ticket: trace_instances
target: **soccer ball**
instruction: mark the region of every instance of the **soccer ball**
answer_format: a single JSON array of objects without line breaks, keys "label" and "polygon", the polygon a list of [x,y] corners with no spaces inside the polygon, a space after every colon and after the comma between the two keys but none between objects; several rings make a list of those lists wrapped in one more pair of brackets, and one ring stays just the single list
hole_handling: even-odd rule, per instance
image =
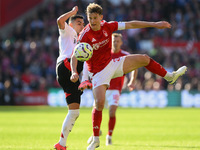
[{"label": "soccer ball", "polygon": [[74,49],[74,53],[77,60],[82,61],[86,61],[90,59],[92,57],[93,53],[93,49],[90,44],[82,42],[78,44],[77,44]]}]

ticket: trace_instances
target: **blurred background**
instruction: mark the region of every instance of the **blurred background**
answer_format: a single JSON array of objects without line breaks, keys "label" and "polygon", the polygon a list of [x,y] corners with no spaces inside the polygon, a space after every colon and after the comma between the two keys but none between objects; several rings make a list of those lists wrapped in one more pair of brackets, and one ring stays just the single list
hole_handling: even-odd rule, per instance
[{"label": "blurred background", "polygon": [[[55,68],[59,50],[58,45],[58,30],[56,22],[57,18],[62,14],[69,11],[76,5],[79,7],[78,13],[84,15],[86,24],[88,24],[85,13],[85,9],[90,2],[95,2],[99,4],[103,7],[104,19],[107,21],[128,21],[132,20],[153,21],[165,20],[172,24],[172,28],[163,30],[150,28],[142,29],[134,29],[121,31],[124,43],[122,48],[134,54],[147,54],[160,63],[169,71],[177,70],[181,65],[185,65],[189,68],[184,76],[180,77],[174,85],[170,85],[164,80],[158,76],[154,75],[144,68],[140,68],[137,79],[135,83],[135,91],[129,92],[125,83],[121,97],[120,106],[129,107],[164,107],[171,106],[194,107],[200,107],[200,0],[128,0],[36,0],[32,1],[22,0],[0,0],[0,105],[41,105],[66,106],[64,95],[57,82]],[[91,107],[93,99],[91,91],[86,90],[83,96],[81,105],[87,107]],[[130,80],[128,74],[125,81]]]}]

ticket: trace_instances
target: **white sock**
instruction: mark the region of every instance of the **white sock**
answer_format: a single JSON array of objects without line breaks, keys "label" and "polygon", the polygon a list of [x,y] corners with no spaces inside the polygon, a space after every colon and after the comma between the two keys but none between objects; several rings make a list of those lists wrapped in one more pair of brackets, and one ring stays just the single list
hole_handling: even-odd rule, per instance
[{"label": "white sock", "polygon": [[108,139],[112,139],[112,136],[108,135],[105,137]]},{"label": "white sock", "polygon": [[76,110],[69,110],[67,115],[64,121],[62,126],[62,130],[61,132],[63,136],[63,138],[61,135],[60,140],[59,142],[60,144],[61,145],[65,147],[66,145],[66,143],[68,135],[71,131],[75,123],[75,122],[79,115],[79,109],[74,109]]},{"label": "white sock", "polygon": [[164,77],[164,79],[168,81],[172,81],[173,79],[173,73],[170,73],[168,71]]},{"label": "white sock", "polygon": [[93,140],[95,141],[99,141],[99,136],[93,136]]}]

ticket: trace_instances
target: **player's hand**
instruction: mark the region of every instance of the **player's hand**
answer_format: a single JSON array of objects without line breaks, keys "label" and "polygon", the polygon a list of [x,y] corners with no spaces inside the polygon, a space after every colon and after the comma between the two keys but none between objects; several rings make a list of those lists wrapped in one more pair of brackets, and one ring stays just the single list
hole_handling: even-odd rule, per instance
[{"label": "player's hand", "polygon": [[135,85],[130,83],[127,85],[129,89],[129,91],[133,91],[135,89]]},{"label": "player's hand", "polygon": [[76,7],[73,7],[72,11],[75,12],[75,15],[78,11],[78,6],[74,6]]},{"label": "player's hand", "polygon": [[171,28],[171,24],[165,21],[161,21],[154,23],[156,24],[156,28],[160,29]]},{"label": "player's hand", "polygon": [[74,83],[78,81],[79,77],[78,73],[72,73],[71,77],[70,78],[71,81],[74,82]]}]

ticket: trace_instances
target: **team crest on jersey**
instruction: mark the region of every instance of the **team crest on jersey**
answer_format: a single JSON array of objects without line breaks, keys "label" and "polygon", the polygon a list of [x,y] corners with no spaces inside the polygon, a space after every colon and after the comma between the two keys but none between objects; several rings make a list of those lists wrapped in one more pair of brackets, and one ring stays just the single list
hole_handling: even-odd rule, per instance
[{"label": "team crest on jersey", "polygon": [[103,33],[105,36],[106,38],[108,35],[108,33],[104,30],[103,29]]}]

